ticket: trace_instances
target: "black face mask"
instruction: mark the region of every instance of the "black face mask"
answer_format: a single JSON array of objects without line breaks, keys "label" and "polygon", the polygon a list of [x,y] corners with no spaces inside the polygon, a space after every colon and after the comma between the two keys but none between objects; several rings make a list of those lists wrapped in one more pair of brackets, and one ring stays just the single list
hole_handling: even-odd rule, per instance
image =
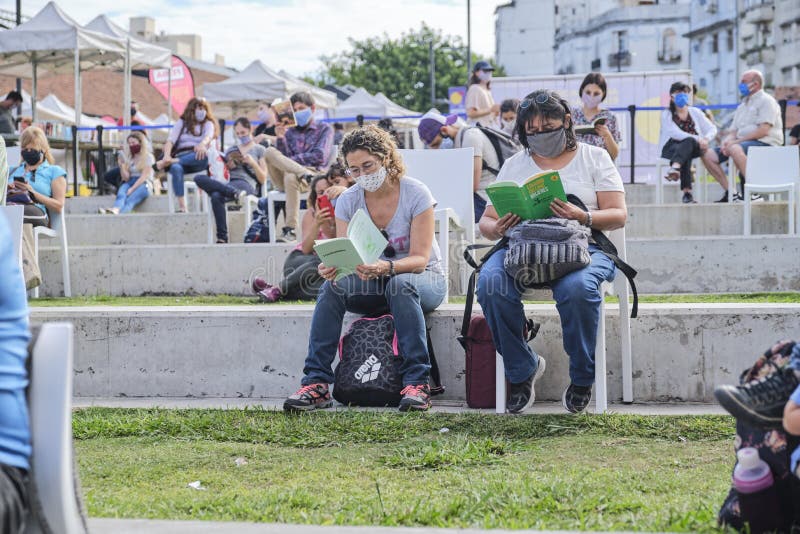
[{"label": "black face mask", "polygon": [[131,107],[130,110],[130,114],[131,116],[135,116],[137,112],[137,109],[133,107]]},{"label": "black face mask", "polygon": [[39,150],[33,149],[25,149],[21,151],[21,156],[26,163],[31,166],[38,164],[42,160],[43,156],[43,152]]}]

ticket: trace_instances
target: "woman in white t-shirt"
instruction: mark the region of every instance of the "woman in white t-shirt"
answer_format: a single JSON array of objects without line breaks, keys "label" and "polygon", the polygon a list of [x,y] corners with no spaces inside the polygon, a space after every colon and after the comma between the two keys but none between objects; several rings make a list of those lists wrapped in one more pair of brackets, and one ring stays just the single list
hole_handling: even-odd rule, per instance
[{"label": "woman in white t-shirt", "polygon": [[[587,206],[588,212],[573,204],[556,199],[549,205],[555,217],[575,220],[596,230],[610,230],[624,227],[627,215],[624,190],[621,178],[606,150],[576,141],[568,102],[552,91],[538,90],[528,95],[520,104],[517,121],[517,134],[525,150],[508,159],[498,175],[497,180],[514,180],[521,184],[531,176],[544,170],[558,170],[566,193],[575,195]],[[591,265],[568,274],[550,283],[561,319],[564,348],[570,358],[570,382],[561,399],[568,412],[577,413],[585,409],[591,397],[591,390],[594,380],[594,353],[602,296],[600,290],[601,282],[613,280],[615,273],[614,263],[595,246],[590,244]],[[511,413],[519,413],[534,404],[534,383],[544,372],[545,360],[533,352],[523,338],[522,332],[525,319],[520,290],[504,268],[505,248],[493,254],[482,268],[478,283],[477,296],[491,330],[494,342],[504,360],[506,376],[510,382],[508,408]],[[483,236],[498,240],[512,227],[520,222],[520,218],[510,213],[500,218],[491,203],[486,209],[479,225]]]},{"label": "woman in white t-shirt", "polygon": [[321,263],[318,267],[319,275],[326,280],[320,289],[313,315],[301,387],[284,402],[284,410],[294,412],[329,407],[332,403],[329,387],[334,381],[332,366],[336,354],[345,311],[371,315],[390,312],[394,319],[401,361],[399,368],[403,383],[399,410],[426,410],[430,407],[429,364],[424,314],[434,310],[444,299],[446,288],[440,253],[434,237],[434,207],[436,203],[429,189],[421,182],[405,175],[405,168],[395,143],[389,133],[371,125],[350,132],[343,138],[341,150],[348,172],[357,182],[337,198],[335,208],[336,236],[344,236],[354,215],[361,209],[389,242],[378,260],[371,264],[357,266],[357,273],[337,278],[337,268]]},{"label": "woman in white t-shirt", "polygon": [[465,105],[467,117],[467,123],[472,126],[479,123],[484,126],[490,127],[495,121],[500,112],[500,105],[495,103],[490,88],[493,68],[487,61],[478,61],[475,65],[469,81],[465,98]]},{"label": "woman in white t-shirt", "polygon": [[151,147],[145,134],[140,130],[134,130],[128,135],[119,158],[119,164],[121,183],[117,191],[116,200],[112,208],[99,208],[100,213],[114,214],[129,213],[151,194],[153,171],[152,166],[155,162]]}]

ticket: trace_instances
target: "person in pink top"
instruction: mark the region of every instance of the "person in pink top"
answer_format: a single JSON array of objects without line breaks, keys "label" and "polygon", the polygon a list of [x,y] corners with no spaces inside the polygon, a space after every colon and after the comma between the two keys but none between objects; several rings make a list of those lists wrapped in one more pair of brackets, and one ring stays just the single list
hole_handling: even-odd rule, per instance
[{"label": "person in pink top", "polygon": [[[331,208],[323,206],[324,200],[320,201],[332,185],[326,175],[319,175],[312,180],[307,204],[308,208],[302,218],[302,241],[294,248],[285,261],[283,270],[284,278],[276,285],[267,284],[263,279],[256,278],[253,283],[253,288],[264,302],[274,302],[286,298],[296,300],[315,300],[324,279],[319,275],[317,267],[321,262],[313,249],[315,240],[337,237],[334,215]],[[335,202],[335,198],[327,200]]]}]

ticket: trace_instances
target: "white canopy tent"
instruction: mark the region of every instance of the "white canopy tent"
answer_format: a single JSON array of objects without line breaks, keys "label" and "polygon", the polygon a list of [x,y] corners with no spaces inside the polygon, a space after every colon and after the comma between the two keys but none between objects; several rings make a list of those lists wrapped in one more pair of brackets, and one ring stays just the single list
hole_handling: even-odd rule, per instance
[{"label": "white canopy tent", "polygon": [[336,106],[337,100],[334,93],[313,86],[295,78],[290,77],[282,73],[278,73],[268,67],[259,60],[255,60],[239,73],[225,80],[214,83],[206,83],[203,87],[203,95],[208,101],[218,103],[231,103],[234,110],[239,105],[288,98],[292,93],[303,90],[311,92],[319,109],[331,109]]},{"label": "white canopy tent", "polygon": [[[66,104],[53,94],[48,94],[45,98],[38,102],[37,106],[40,111],[40,117],[45,115],[54,120],[68,124],[75,124],[75,110]],[[80,123],[84,126],[89,126],[106,125],[106,123],[100,119],[81,114]]]},{"label": "white canopy tent", "polygon": [[[397,104],[392,101],[382,93],[372,95],[363,88],[358,88],[353,95],[346,100],[335,109],[332,114],[334,118],[351,118],[360,114],[369,117],[415,117],[422,114],[409,110]],[[411,126],[416,126],[420,120],[415,118],[409,118],[405,119],[393,119],[394,124],[405,124]]]},{"label": "white canopy tent", "polygon": [[[140,39],[133,37],[123,28],[115,24],[104,15],[97,15],[85,28],[124,41],[126,48],[124,57],[120,66],[124,73],[124,92],[122,117],[125,125],[130,125],[131,89],[131,70],[135,68],[139,69],[154,67],[170,69],[170,79],[171,73],[172,53],[169,49],[155,45]],[[171,110],[171,98],[168,98],[168,110]]]},{"label": "white canopy tent", "polygon": [[32,113],[34,121],[37,120],[36,102],[37,96],[37,78],[40,69],[47,72],[58,73],[73,71],[75,82],[75,122],[80,124],[81,114],[81,93],[80,70],[100,65],[109,65],[123,57],[125,53],[125,44],[122,40],[84,28],[61,10],[52,0],[36,15],[24,23],[14,28],[0,32],[0,73],[20,77],[32,78]]}]

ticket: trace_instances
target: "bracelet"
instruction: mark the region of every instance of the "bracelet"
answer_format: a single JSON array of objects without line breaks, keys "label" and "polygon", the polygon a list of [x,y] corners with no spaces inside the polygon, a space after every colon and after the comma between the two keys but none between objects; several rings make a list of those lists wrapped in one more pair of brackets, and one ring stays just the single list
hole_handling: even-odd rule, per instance
[{"label": "bracelet", "polygon": [[587,227],[591,227],[593,223],[592,213],[589,211],[586,212],[587,217],[586,222],[583,224]]},{"label": "bracelet", "polygon": [[389,276],[394,276],[397,274],[395,270],[394,262],[391,260],[387,260],[389,264]]}]

